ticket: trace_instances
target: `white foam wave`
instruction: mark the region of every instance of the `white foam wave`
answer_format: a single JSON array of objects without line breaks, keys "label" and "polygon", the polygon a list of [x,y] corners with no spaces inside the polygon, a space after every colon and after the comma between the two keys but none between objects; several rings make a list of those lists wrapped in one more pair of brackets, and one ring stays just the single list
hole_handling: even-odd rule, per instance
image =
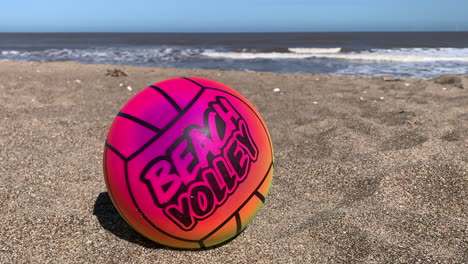
[{"label": "white foam wave", "polygon": [[459,57],[437,56],[432,56],[410,55],[389,54],[367,53],[369,54],[359,53],[353,54],[314,54],[309,57],[317,58],[340,59],[345,60],[366,61],[389,62],[424,62],[443,61],[447,61],[468,62],[468,57]]},{"label": "white foam wave", "polygon": [[135,63],[140,64],[158,62],[169,62],[176,61],[196,55],[200,54],[202,50],[192,49],[160,48],[127,49],[119,48],[106,48],[84,49],[68,49],[51,49],[35,51],[4,50],[0,52],[0,59],[19,60],[59,61],[68,60],[75,61],[79,61],[87,63],[115,63],[119,64],[124,63]]},{"label": "white foam wave", "polygon": [[17,55],[21,53],[18,51],[12,50],[10,51],[2,51],[0,54],[3,55],[7,56],[8,55]]},{"label": "white foam wave", "polygon": [[468,57],[468,48],[400,48],[396,49],[373,49],[368,52],[382,54],[405,55],[433,56],[440,57]]},{"label": "white foam wave", "polygon": [[303,59],[310,58],[333,59],[357,61],[392,62],[427,62],[448,61],[455,62],[468,62],[468,49],[447,48],[429,49],[416,48],[398,49],[377,49],[369,51],[357,52],[341,53],[341,48],[331,49],[296,48],[299,50],[292,49],[293,53],[277,53],[273,52],[269,53],[230,52],[206,51],[201,54],[210,57],[234,59]]},{"label": "white foam wave", "polygon": [[332,53],[338,53],[340,52],[342,48],[288,48],[289,51],[295,53],[314,54],[320,54],[327,53],[325,54]]},{"label": "white foam wave", "polygon": [[266,53],[239,52],[229,52],[209,51],[204,51],[202,54],[209,57],[219,58],[240,59],[302,59],[310,57],[310,54],[287,53],[270,52]]},{"label": "white foam wave", "polygon": [[203,52],[202,55],[210,57],[220,58],[243,59],[301,59],[308,58],[317,54],[330,54],[339,53],[341,50],[341,48],[287,48],[291,53],[279,52],[247,52],[243,50],[242,52],[224,52],[209,50]]}]

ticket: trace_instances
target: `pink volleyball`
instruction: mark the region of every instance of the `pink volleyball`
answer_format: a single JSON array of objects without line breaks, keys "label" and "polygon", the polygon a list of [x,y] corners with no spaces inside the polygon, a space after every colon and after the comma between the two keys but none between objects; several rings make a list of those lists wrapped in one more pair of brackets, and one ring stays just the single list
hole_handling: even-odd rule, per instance
[{"label": "pink volleyball", "polygon": [[104,172],[107,189],[113,203],[123,218],[137,231],[146,237],[160,244],[181,248],[202,248],[214,246],[233,237],[244,229],[264,203],[270,187],[273,173],[273,154],[270,136],[264,121],[252,104],[240,94],[226,85],[207,79],[192,77],[166,80],[147,87],[128,101],[115,118],[109,130],[104,151]]}]

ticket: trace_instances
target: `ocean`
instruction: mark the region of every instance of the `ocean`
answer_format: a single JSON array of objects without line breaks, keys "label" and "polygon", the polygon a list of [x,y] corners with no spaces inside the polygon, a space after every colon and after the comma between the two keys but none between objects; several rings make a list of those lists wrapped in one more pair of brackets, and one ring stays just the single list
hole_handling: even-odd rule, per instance
[{"label": "ocean", "polygon": [[0,33],[0,60],[49,61],[74,61],[90,64],[103,64],[215,69],[250,71],[263,71],[289,73],[310,73],[344,75],[385,76],[431,78],[444,74],[457,74],[468,75],[468,32],[334,32],[332,33]]}]

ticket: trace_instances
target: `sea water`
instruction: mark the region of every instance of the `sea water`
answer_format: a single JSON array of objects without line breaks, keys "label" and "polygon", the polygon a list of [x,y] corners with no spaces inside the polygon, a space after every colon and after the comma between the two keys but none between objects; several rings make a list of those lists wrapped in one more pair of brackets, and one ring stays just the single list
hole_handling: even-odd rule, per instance
[{"label": "sea water", "polygon": [[468,74],[468,32],[337,32],[323,33],[0,33],[0,60],[55,61],[76,61],[81,63],[193,68],[292,73],[308,73],[377,76],[390,75],[400,77],[410,77],[431,78],[444,74]]}]

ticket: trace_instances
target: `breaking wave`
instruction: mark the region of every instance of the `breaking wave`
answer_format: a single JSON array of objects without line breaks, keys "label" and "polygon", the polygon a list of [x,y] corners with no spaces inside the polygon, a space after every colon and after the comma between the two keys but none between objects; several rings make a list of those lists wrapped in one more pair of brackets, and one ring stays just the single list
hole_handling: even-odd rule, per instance
[{"label": "breaking wave", "polygon": [[201,54],[210,57],[236,59],[305,59],[316,58],[361,61],[388,62],[428,62],[441,61],[468,62],[468,48],[413,48],[391,49],[376,49],[360,51],[343,52],[341,48],[289,48],[290,53],[271,52],[267,53],[263,52],[231,52],[209,51],[205,51]]}]

